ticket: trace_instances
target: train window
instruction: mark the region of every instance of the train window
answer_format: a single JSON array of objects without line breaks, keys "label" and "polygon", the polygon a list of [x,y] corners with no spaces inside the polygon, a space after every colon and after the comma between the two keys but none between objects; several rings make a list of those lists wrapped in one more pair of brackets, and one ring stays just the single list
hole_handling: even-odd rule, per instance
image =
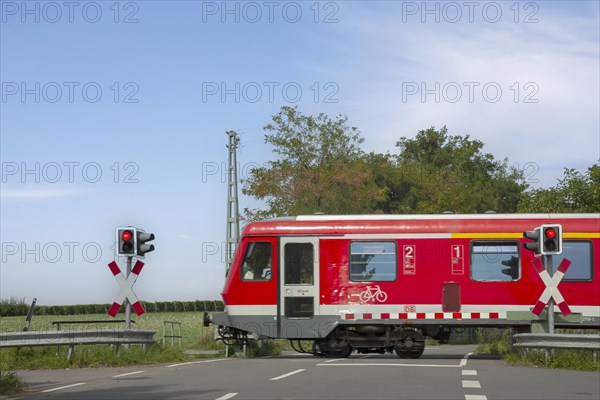
[{"label": "train window", "polygon": [[284,260],[285,262],[285,285],[312,285],[314,281],[314,249],[312,243],[287,243],[284,248],[285,252]]},{"label": "train window", "polygon": [[271,279],[271,269],[272,247],[270,242],[250,242],[247,247],[241,270],[241,276],[243,281],[267,281]]},{"label": "train window", "polygon": [[352,242],[350,246],[350,279],[354,281],[393,281],[396,279],[397,267],[396,246],[395,242]]},{"label": "train window", "polygon": [[592,248],[592,243],[588,241],[563,240],[563,250],[562,254],[553,257],[553,269],[555,272],[563,259],[566,258],[572,262],[565,274],[563,281],[588,281],[592,280],[593,261]]},{"label": "train window", "polygon": [[475,281],[511,281],[518,280],[520,276],[520,268],[519,245],[519,241],[473,241],[471,244],[471,279]]},{"label": "train window", "polygon": [[289,318],[312,318],[314,314],[314,299],[311,295],[311,297],[285,297],[285,316]]}]

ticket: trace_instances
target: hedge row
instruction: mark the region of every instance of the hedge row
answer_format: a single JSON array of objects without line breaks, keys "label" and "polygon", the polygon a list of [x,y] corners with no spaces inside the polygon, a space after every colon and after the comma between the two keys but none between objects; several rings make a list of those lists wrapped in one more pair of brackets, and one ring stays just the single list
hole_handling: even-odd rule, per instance
[{"label": "hedge row", "polygon": [[[141,301],[144,308],[147,312],[182,312],[193,311],[197,312],[210,311],[222,311],[224,308],[223,302],[219,300],[196,300],[194,301],[147,302]],[[35,306],[34,315],[75,315],[98,314],[107,313],[112,304],[83,304],[79,305]],[[31,304],[26,304],[24,299],[12,299],[8,300],[0,300],[0,316],[26,316]],[[125,307],[121,307],[120,312],[124,312]]]}]

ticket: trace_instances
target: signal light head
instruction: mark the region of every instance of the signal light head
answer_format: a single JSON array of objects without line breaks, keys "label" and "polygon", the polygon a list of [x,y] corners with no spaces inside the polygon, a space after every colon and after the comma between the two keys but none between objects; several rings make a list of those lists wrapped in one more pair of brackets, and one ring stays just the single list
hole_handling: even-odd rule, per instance
[{"label": "signal light head", "polygon": [[144,254],[155,250],[154,244],[147,243],[155,239],[155,235],[151,233],[145,233],[144,230],[130,226],[116,227],[116,236],[117,256],[144,258]]},{"label": "signal light head", "polygon": [[539,256],[541,251],[540,236],[540,227],[536,227],[533,231],[527,231],[523,232],[523,237],[526,239],[532,240],[532,242],[525,242],[523,245],[524,249],[529,250],[534,252],[535,256]]},{"label": "signal light head", "polygon": [[135,250],[136,246],[135,242],[136,238],[136,229],[132,227],[118,227],[116,231],[117,249],[117,256],[123,256],[130,257],[135,255]]},{"label": "signal light head", "polygon": [[562,253],[562,226],[559,224],[549,224],[540,226],[543,233],[542,244],[542,249],[541,253],[544,255],[557,255]]},{"label": "signal light head", "polygon": [[146,253],[151,252],[155,250],[155,245],[146,243],[155,239],[155,235],[152,233],[145,233],[142,229],[137,229],[136,234],[136,256],[139,258],[144,258]]}]

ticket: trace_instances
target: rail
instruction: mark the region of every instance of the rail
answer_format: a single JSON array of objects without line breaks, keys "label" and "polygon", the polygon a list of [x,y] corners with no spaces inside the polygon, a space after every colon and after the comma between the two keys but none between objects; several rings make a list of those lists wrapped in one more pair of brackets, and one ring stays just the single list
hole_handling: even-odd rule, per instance
[{"label": "rail", "polygon": [[[182,322],[163,320],[163,334],[162,343],[165,347],[166,338],[170,338],[172,347],[174,344],[174,339],[177,338],[178,340],[179,348],[181,348],[181,343],[182,337],[181,328]],[[171,334],[167,336],[167,325],[170,325],[170,330]],[[176,336],[174,327],[176,324],[178,327],[178,333]]]},{"label": "rail", "polygon": [[[62,321],[53,321],[52,324],[56,326],[57,330],[61,330],[61,325],[76,325],[99,324],[104,324],[125,323],[125,320],[66,320]],[[135,323],[133,320],[130,322]]]},{"label": "rail", "polygon": [[65,345],[69,346],[67,357],[70,360],[74,351],[74,345],[86,345],[107,344],[116,345],[118,353],[120,345],[127,344],[142,344],[143,346],[155,343],[153,336],[157,332],[149,330],[99,329],[92,330],[74,330],[52,331],[32,331],[0,333],[0,348],[17,347],[48,346]]}]

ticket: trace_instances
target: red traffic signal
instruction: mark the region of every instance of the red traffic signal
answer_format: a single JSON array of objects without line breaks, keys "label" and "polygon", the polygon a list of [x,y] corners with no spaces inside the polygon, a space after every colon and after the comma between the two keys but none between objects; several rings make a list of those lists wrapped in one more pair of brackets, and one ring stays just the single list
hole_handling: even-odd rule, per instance
[{"label": "red traffic signal", "polygon": [[542,245],[541,254],[546,255],[557,255],[562,253],[562,226],[558,224],[546,225],[542,225],[541,228],[542,235],[541,244]]},{"label": "red traffic signal", "polygon": [[132,227],[120,227],[116,229],[117,237],[117,255],[131,257],[135,255],[136,245],[136,229]]},{"label": "red traffic signal", "polygon": [[116,227],[116,236],[117,256],[131,257],[144,258],[145,254],[154,250],[155,248],[153,244],[148,243],[155,239],[155,235],[151,233],[147,233],[143,230],[135,227],[128,226],[124,227]]}]

